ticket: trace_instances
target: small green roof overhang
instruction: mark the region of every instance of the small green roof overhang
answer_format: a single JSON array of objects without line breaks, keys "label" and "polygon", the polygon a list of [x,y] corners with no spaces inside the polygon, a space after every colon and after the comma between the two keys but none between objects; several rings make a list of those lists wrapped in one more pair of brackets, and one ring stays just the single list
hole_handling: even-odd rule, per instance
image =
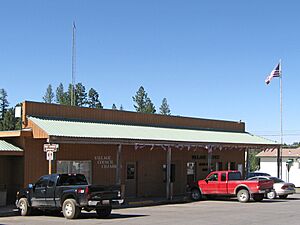
[{"label": "small green roof overhang", "polygon": [[76,121],[44,118],[28,117],[29,119],[48,134],[50,140],[59,142],[59,140],[82,139],[89,140],[90,143],[97,140],[97,143],[102,140],[104,142],[116,142],[146,143],[150,142],[163,144],[172,143],[181,144],[179,143],[206,144],[224,144],[250,146],[278,147],[279,143],[245,132],[232,132],[205,130],[187,129],[144,126],[128,125],[112,124],[93,122]]},{"label": "small green roof overhang", "polygon": [[3,140],[0,140],[0,155],[23,155],[23,151],[22,149],[7,142]]}]

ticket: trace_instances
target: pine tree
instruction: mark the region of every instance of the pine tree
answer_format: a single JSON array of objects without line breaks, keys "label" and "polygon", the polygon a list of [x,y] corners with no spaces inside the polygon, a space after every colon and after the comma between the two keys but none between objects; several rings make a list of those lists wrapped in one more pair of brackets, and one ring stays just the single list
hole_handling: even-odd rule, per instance
[{"label": "pine tree", "polygon": [[171,112],[169,106],[167,102],[167,99],[165,98],[163,98],[162,103],[160,109],[160,114],[167,115],[171,115]]},{"label": "pine tree", "polygon": [[144,112],[147,113],[154,114],[156,111],[155,107],[151,100],[149,100],[151,99],[147,97],[146,102],[146,107]]},{"label": "pine tree", "polygon": [[54,95],[52,88],[52,86],[53,85],[49,84],[45,94],[43,98],[44,102],[47,103],[53,103]]},{"label": "pine tree", "polygon": [[112,110],[117,110],[117,108],[115,104],[112,105]]},{"label": "pine tree", "polygon": [[0,89],[0,119],[4,117],[4,113],[6,112],[8,105],[9,107],[9,101],[8,103],[7,96],[8,96],[7,93],[4,89]]},{"label": "pine tree", "polygon": [[64,91],[64,87],[62,83],[60,83],[56,90],[56,103],[66,105],[67,103],[67,99],[66,99],[67,97],[65,92]]},{"label": "pine tree", "polygon": [[99,99],[99,95],[97,91],[95,89],[91,88],[89,91],[88,96],[87,104],[89,108],[100,108],[102,109],[103,107]]},{"label": "pine tree", "polygon": [[75,105],[81,107],[85,106],[87,103],[87,94],[85,90],[85,86],[81,83],[77,83],[75,87]]},{"label": "pine tree", "polygon": [[8,108],[4,114],[3,119],[0,121],[1,125],[1,130],[14,130],[16,128],[15,123],[16,125],[16,121],[14,115],[14,110],[13,108],[9,108],[9,110]]},{"label": "pine tree", "polygon": [[137,91],[135,96],[132,97],[135,104],[134,106],[137,112],[150,113],[154,113],[156,112],[155,107],[145,90],[143,86],[141,86],[138,91]]}]

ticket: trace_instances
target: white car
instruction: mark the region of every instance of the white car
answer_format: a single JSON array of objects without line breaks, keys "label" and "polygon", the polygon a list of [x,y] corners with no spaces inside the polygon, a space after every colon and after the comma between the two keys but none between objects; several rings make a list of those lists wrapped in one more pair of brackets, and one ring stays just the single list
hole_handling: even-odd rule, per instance
[{"label": "white car", "polygon": [[267,193],[266,197],[270,199],[273,199],[277,197],[284,199],[288,197],[288,195],[294,194],[295,192],[295,185],[292,183],[288,183],[276,177],[268,176],[255,176],[257,177],[252,177],[247,180],[273,180],[274,182],[273,187],[274,191]]}]

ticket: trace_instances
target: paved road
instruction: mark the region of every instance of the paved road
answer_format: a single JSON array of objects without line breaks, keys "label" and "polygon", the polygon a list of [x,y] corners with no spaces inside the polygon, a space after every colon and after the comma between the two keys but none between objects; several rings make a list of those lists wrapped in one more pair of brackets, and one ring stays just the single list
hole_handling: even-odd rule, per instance
[{"label": "paved road", "polygon": [[173,225],[177,224],[190,225],[200,224],[215,225],[252,225],[266,225],[270,224],[275,225],[283,224],[296,225],[300,224],[300,194],[297,194],[285,200],[265,200],[259,203],[254,202],[246,203],[240,203],[235,200],[210,200],[190,203],[169,205],[122,209],[114,210],[112,216],[108,219],[97,219],[95,213],[84,213],[80,219],[74,220],[67,220],[63,217],[36,216],[26,217],[14,216],[16,217],[4,217],[0,218],[0,224],[28,224],[33,225],[72,224],[119,224],[137,225],[146,224],[160,224]]}]

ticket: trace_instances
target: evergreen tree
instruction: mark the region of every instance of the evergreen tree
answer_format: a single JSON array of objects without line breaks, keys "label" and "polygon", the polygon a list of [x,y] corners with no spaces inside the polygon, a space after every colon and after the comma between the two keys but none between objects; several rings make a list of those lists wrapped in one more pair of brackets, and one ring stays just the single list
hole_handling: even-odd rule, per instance
[{"label": "evergreen tree", "polygon": [[256,171],[259,170],[260,163],[260,159],[257,157],[255,156],[261,151],[259,150],[253,150],[249,151],[249,160],[250,172]]},{"label": "evergreen tree", "polygon": [[163,98],[162,103],[160,109],[160,114],[167,115],[171,115],[171,112],[169,106],[167,102],[167,99],[165,98]]},{"label": "evergreen tree", "polygon": [[3,119],[0,121],[1,125],[1,130],[15,130],[16,126],[15,127],[16,121],[14,115],[14,110],[13,108],[9,108],[4,114]]},{"label": "evergreen tree", "polygon": [[7,93],[4,89],[0,89],[0,119],[4,117],[4,113],[6,112],[7,108],[9,105],[9,103],[7,99]]},{"label": "evergreen tree", "polygon": [[87,104],[89,108],[100,108],[102,109],[103,107],[99,99],[99,95],[97,91],[95,89],[91,88],[89,91],[88,96]]},{"label": "evergreen tree", "polygon": [[67,103],[67,97],[65,92],[64,91],[64,87],[62,83],[60,83],[56,90],[56,103],[66,105]]},{"label": "evergreen tree", "polygon": [[117,110],[117,108],[115,104],[113,104],[112,107],[113,110]]},{"label": "evergreen tree", "polygon": [[49,84],[45,94],[43,98],[44,102],[47,103],[53,103],[54,95],[52,88],[52,86],[53,85]]},{"label": "evergreen tree", "polygon": [[144,112],[147,113],[154,114],[156,111],[155,107],[151,100],[149,100],[151,99],[147,97],[146,102],[146,107]]},{"label": "evergreen tree", "polygon": [[132,97],[135,104],[134,106],[137,112],[150,113],[154,113],[156,112],[155,107],[145,90],[143,86],[141,86],[138,91],[137,91],[135,96]]},{"label": "evergreen tree", "polygon": [[85,86],[81,83],[77,83],[75,87],[75,105],[81,107],[85,106],[87,103],[87,94],[85,90]]}]

